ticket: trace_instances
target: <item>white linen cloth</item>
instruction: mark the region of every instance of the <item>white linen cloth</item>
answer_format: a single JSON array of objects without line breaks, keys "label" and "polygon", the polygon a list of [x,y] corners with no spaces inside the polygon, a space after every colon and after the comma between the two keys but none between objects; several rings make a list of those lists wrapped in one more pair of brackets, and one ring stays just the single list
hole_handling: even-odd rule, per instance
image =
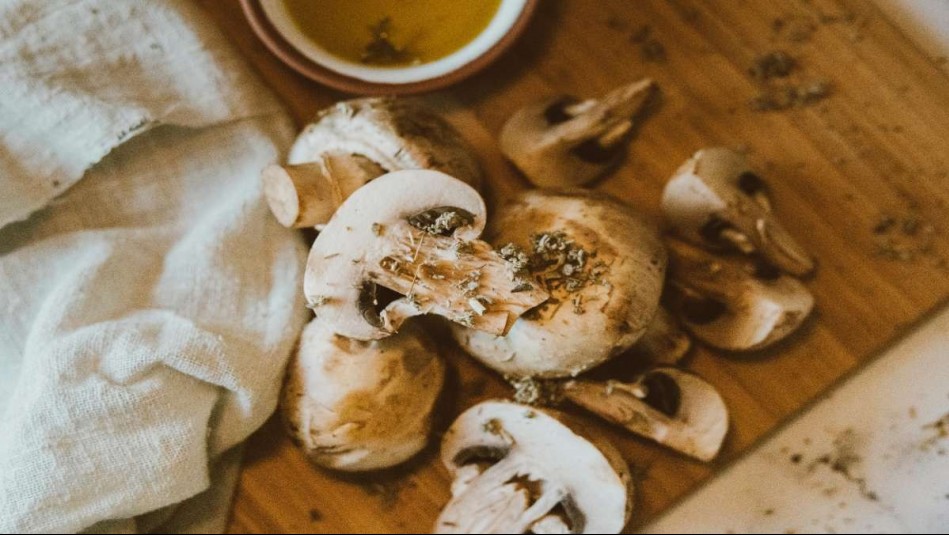
[{"label": "white linen cloth", "polygon": [[[234,450],[275,409],[284,365],[306,317],[300,286],[306,251],[300,237],[276,224],[261,198],[258,174],[267,163],[280,159],[294,132],[287,116],[197,8],[185,1],[0,0],[0,532],[131,532],[158,529],[180,532],[222,530],[239,453]],[[211,484],[219,472],[231,486]]]}]

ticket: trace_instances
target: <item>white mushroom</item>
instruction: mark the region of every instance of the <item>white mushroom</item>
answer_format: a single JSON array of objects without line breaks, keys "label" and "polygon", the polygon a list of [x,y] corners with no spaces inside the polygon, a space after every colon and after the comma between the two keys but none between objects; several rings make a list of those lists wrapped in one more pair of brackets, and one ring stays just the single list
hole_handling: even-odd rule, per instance
[{"label": "white mushroom", "polygon": [[678,363],[684,358],[691,348],[692,342],[688,334],[680,327],[679,323],[671,313],[664,307],[660,307],[640,340],[632,347],[631,351],[639,360],[655,365],[674,365]]},{"label": "white mushroom", "polygon": [[687,329],[700,340],[717,348],[734,351],[748,351],[762,349],[784,338],[801,326],[813,309],[814,298],[805,285],[765,263],[751,261],[742,257],[718,257],[683,242],[672,240],[667,243],[671,256],[669,281],[674,297],[672,307]]},{"label": "white mushroom", "polygon": [[505,334],[521,314],[546,300],[549,295],[541,288],[511,280],[507,262],[495,253],[487,243],[477,240],[485,224],[485,207],[482,198],[471,186],[437,171],[415,170],[390,173],[372,181],[347,199],[317,238],[311,250],[304,280],[304,290],[309,306],[335,333],[361,340],[378,339],[395,333],[406,318],[424,314],[436,314],[467,326],[497,335]]},{"label": "white mushroom", "polygon": [[739,251],[746,254],[758,254],[766,261],[791,274],[801,276],[810,273],[814,268],[814,261],[780,223],[772,212],[770,200],[765,182],[751,170],[745,156],[727,148],[712,148],[699,151],[679,169],[668,183],[663,194],[662,207],[666,219],[680,237],[693,243],[716,249]]},{"label": "white mushroom", "polygon": [[296,228],[310,227],[325,224],[338,206],[357,189],[369,181],[388,172],[409,169],[432,169],[447,173],[477,188],[481,182],[480,168],[470,149],[458,132],[442,118],[413,100],[389,98],[366,98],[341,102],[320,112],[298,137],[289,154],[289,165],[272,165],[263,172],[264,191],[273,213],[283,225]]},{"label": "white mushroom", "polygon": [[431,429],[432,411],[443,385],[444,367],[431,340],[419,329],[407,326],[398,334],[380,341],[360,342],[336,335],[319,319],[311,322],[304,330],[298,352],[290,365],[283,395],[283,416],[292,437],[316,464],[332,469],[355,472],[389,468],[410,459],[426,445]]},{"label": "white mushroom", "polygon": [[539,190],[524,193],[501,208],[492,222],[489,237],[511,264],[509,276],[545,288],[552,297],[548,302],[520,318],[504,337],[456,327],[452,331],[463,348],[490,368],[508,376],[548,378],[575,376],[629,349],[645,332],[656,314],[663,285],[667,258],[665,249],[656,230],[635,216],[631,208],[606,195],[585,190]]},{"label": "white mushroom", "polygon": [[627,523],[633,504],[633,491],[628,465],[609,442],[592,434],[590,429],[560,413],[543,411],[523,405],[501,401],[488,401],[472,407],[458,418],[445,435],[442,445],[442,460],[454,479],[452,497],[439,518],[435,529],[435,533],[619,533]]},{"label": "white mushroom", "polygon": [[534,184],[541,187],[567,187],[583,185],[599,177],[620,161],[625,151],[625,143],[634,125],[634,120],[657,87],[653,81],[646,79],[614,90],[599,100],[578,101],[570,97],[553,98],[526,107],[516,112],[503,127],[499,140],[501,150],[526,176]]},{"label": "white mushroom", "polygon": [[573,381],[564,385],[564,396],[575,404],[633,432],[702,461],[709,461],[716,457],[721,448],[729,423],[727,408],[719,393],[711,385],[694,375],[671,368],[657,368],[641,376],[635,383]]}]

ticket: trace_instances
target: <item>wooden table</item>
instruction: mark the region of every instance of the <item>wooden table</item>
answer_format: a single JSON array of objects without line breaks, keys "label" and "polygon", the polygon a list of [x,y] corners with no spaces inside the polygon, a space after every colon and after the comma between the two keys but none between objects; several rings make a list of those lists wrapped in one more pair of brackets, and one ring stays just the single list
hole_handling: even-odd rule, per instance
[{"label": "wooden table", "polygon": [[[477,76],[431,98],[477,147],[490,182],[489,203],[528,186],[498,154],[493,137],[515,109],[542,96],[559,93],[593,96],[646,75],[657,80],[664,94],[658,110],[639,127],[626,164],[595,187],[621,197],[647,216],[657,218],[661,186],[678,165],[700,146],[721,145],[746,149],[772,185],[779,215],[820,261],[819,272],[809,283],[818,299],[818,313],[796,337],[778,347],[750,357],[727,356],[699,348],[689,360],[689,367],[720,388],[732,411],[733,425],[721,460],[704,466],[613,429],[609,433],[638,474],[640,491],[633,527],[661,512],[912,327],[949,298],[947,225],[949,97],[944,58],[928,58],[870,3],[846,0],[719,1],[679,0],[545,0],[529,31],[503,59]],[[310,466],[273,420],[251,438],[230,527],[233,532],[427,532],[448,496],[448,481],[431,450],[407,467],[362,478],[336,476]],[[253,35],[235,2],[202,1],[242,53],[286,103],[301,125],[323,106],[346,97],[308,81],[280,64]],[[828,80],[833,94],[818,102],[784,111],[760,112],[748,104],[762,89],[748,71],[759,54],[783,49],[799,60],[798,81]],[[454,375],[441,426],[474,400],[510,393],[502,383],[453,349],[447,350]]]}]

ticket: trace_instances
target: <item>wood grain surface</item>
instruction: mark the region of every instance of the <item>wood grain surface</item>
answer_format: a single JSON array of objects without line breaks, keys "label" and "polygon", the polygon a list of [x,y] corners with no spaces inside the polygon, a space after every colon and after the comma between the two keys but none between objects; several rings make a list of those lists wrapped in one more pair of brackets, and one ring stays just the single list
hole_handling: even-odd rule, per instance
[{"label": "wood grain surface", "polygon": [[[637,509],[630,529],[660,513],[927,316],[949,297],[947,202],[949,198],[949,92],[944,59],[927,57],[868,1],[544,0],[535,21],[517,45],[494,66],[448,91],[427,97],[456,123],[477,149],[490,181],[489,204],[528,186],[500,156],[493,140],[504,121],[517,108],[543,96],[564,93],[590,97],[648,75],[662,86],[662,99],[637,131],[625,164],[594,187],[616,195],[650,217],[657,218],[661,188],[672,172],[699,147],[721,145],[745,149],[772,185],[778,215],[820,261],[819,271],[809,283],[818,300],[818,312],[800,333],[779,347],[751,356],[730,356],[699,348],[690,358],[687,366],[720,388],[731,409],[733,425],[721,461],[702,465],[616,430],[607,430],[638,475]],[[311,467],[273,420],[250,439],[230,528],[234,532],[428,532],[448,496],[449,483],[431,448],[407,468],[360,478],[342,477]],[[266,82],[283,98],[301,126],[321,107],[348,96],[319,87],[281,65],[253,35],[236,2],[201,1]],[[828,80],[833,90],[828,99],[783,111],[757,112],[748,104],[763,88],[748,72],[758,55],[784,49],[799,61],[794,83]],[[441,429],[464,408],[482,398],[510,395],[507,386],[452,348],[448,359],[454,372],[444,401]]]}]

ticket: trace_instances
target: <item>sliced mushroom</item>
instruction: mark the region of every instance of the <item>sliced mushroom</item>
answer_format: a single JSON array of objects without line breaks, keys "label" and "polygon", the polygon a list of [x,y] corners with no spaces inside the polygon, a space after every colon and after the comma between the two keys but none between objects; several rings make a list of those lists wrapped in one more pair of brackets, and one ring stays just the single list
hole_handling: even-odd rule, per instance
[{"label": "sliced mushroom", "polygon": [[627,523],[632,509],[633,491],[628,465],[609,442],[592,434],[590,429],[560,413],[544,411],[510,402],[488,401],[472,407],[458,418],[445,435],[442,445],[442,461],[453,477],[452,498],[437,521],[435,533],[619,533]]},{"label": "sliced mushroom", "polygon": [[685,454],[706,462],[715,458],[720,450],[729,425],[728,412],[725,403],[714,387],[696,376],[671,368],[657,368],[641,376],[635,383],[572,381],[564,385],[564,396],[573,403],[631,431]]},{"label": "sliced mushroom", "polygon": [[481,182],[480,168],[471,150],[457,131],[443,119],[415,101],[390,98],[366,98],[341,102],[320,112],[298,137],[289,154],[289,165],[272,165],[264,171],[263,177],[265,195],[275,216],[285,226],[297,228],[310,227],[325,224],[342,202],[357,189],[369,181],[388,172],[409,169],[433,169],[447,173],[477,188]]},{"label": "sliced mushroom", "polygon": [[674,295],[672,306],[687,329],[701,341],[718,348],[733,351],[748,351],[762,349],[784,338],[801,326],[813,309],[815,299],[804,284],[766,264],[739,257],[717,257],[699,248],[671,239],[667,244],[671,255],[669,283]]},{"label": "sliced mushroom", "polygon": [[712,249],[739,251],[746,254],[754,253],[786,272],[800,277],[814,270],[814,261],[776,218],[773,213],[767,186],[762,178],[751,169],[745,157],[741,154],[726,148],[701,149],[678,170],[666,186],[662,200],[662,208],[667,221],[683,239]]},{"label": "sliced mushroom", "polygon": [[535,185],[542,187],[569,187],[583,185],[599,177],[620,161],[625,151],[625,144],[633,127],[635,119],[657,87],[652,80],[646,79],[614,90],[601,99],[580,101],[571,97],[558,97],[525,107],[514,114],[503,127],[500,136],[500,149]]},{"label": "sliced mushroom", "polygon": [[679,323],[671,313],[664,307],[660,307],[656,315],[647,328],[641,339],[632,347],[632,353],[642,361],[655,365],[674,365],[678,363],[684,358],[691,348],[692,342],[688,334],[680,327]]},{"label": "sliced mushroom", "polygon": [[490,240],[510,262],[509,277],[528,286],[546,289],[552,297],[548,302],[520,318],[504,337],[455,327],[453,331],[456,339],[468,352],[489,367],[507,376],[549,378],[574,376],[597,365],[630,348],[646,331],[656,313],[664,280],[667,258],[664,246],[656,230],[635,216],[631,208],[606,195],[585,190],[539,190],[524,193],[501,208],[491,224]]},{"label": "sliced mushroom", "polygon": [[298,352],[290,365],[283,395],[283,416],[292,437],[316,464],[336,470],[356,472],[388,468],[410,459],[426,445],[430,433],[433,408],[443,385],[444,367],[431,340],[418,328],[407,326],[398,334],[380,341],[360,342],[336,335],[318,319],[311,322],[304,330]]},{"label": "sliced mushroom", "polygon": [[506,333],[520,315],[546,300],[549,295],[539,287],[522,287],[510,277],[508,265],[487,243],[477,240],[485,224],[485,207],[482,198],[471,186],[437,171],[414,170],[389,173],[362,187],[346,200],[317,238],[311,250],[304,281],[304,290],[310,307],[335,333],[360,340],[378,339],[395,333],[406,318],[424,314],[439,315],[472,328],[498,335]]}]

